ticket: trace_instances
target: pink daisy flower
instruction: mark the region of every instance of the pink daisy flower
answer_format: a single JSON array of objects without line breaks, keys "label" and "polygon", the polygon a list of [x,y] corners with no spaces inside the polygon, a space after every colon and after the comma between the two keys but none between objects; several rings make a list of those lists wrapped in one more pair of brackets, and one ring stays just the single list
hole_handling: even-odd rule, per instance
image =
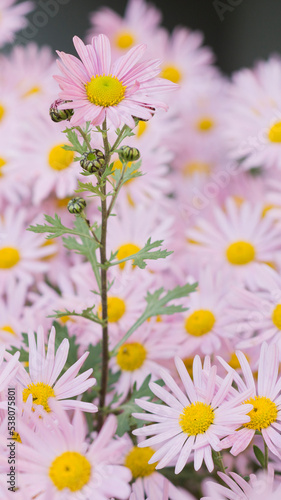
[{"label": "pink daisy flower", "polygon": [[179,349],[179,340],[174,331],[168,326],[160,321],[154,323],[150,321],[138,328],[127,341],[119,348],[116,357],[110,359],[110,366],[113,373],[121,371],[120,377],[115,385],[115,391],[122,396],[118,400],[118,404],[124,400],[136,382],[137,389],[139,389],[147,376],[151,375],[153,381],[160,377],[160,370],[166,360],[173,358],[176,353]]},{"label": "pink daisy flower", "polygon": [[230,88],[230,96],[228,108],[228,118],[225,129],[225,134],[228,144],[230,157],[241,161],[243,169],[249,169],[257,167],[276,169],[281,169],[281,133],[280,108],[281,102],[279,90],[281,82],[281,62],[280,57],[275,56],[266,61],[261,61],[252,69],[244,69],[234,74],[232,86]]},{"label": "pink daisy flower", "polygon": [[[156,450],[150,447],[144,448],[139,448],[138,446],[134,446],[130,438],[128,437],[128,443],[123,462],[126,467],[130,469],[134,482],[133,487],[133,491],[145,493],[150,499],[161,499],[165,491],[164,497],[171,500],[195,500],[193,496],[185,490],[176,487],[161,474],[155,470],[156,464],[149,464],[148,462]],[[124,436],[125,439],[128,436]]]},{"label": "pink daisy flower", "polygon": [[[81,61],[74,56],[59,52],[62,62],[57,61],[63,76],[54,76],[63,91],[58,95],[64,100],[72,100],[71,106],[74,110],[74,114],[69,122],[73,125],[80,125],[89,120],[94,126],[101,125],[106,118],[116,129],[124,122],[131,128],[135,128],[134,116],[144,119],[150,119],[157,108],[167,109],[166,105],[158,100],[156,96],[162,91],[172,90],[177,87],[172,83],[156,77],[160,73],[159,61],[155,60],[143,62],[138,62],[144,54],[146,45],[139,45],[133,48],[125,55],[112,64],[110,42],[104,34],[93,38],[91,45],[85,45],[76,35],[73,40],[76,49]],[[70,106],[68,102],[60,108],[65,109]]]},{"label": "pink daisy flower", "polygon": [[131,477],[130,471],[122,465],[118,465],[116,457],[121,455],[123,447],[122,441],[113,439],[117,426],[116,418],[112,415],[107,419],[99,434],[95,436],[91,445],[86,438],[86,426],[81,412],[75,412],[72,422],[70,423],[65,413],[57,409],[54,404],[53,410],[56,414],[56,422],[46,416],[37,422],[37,428],[35,433],[20,421],[19,430],[22,441],[17,450],[18,478],[19,488],[23,487],[28,490],[31,498],[37,498],[44,500],[87,500],[92,497],[101,500],[108,500],[113,496],[119,499],[126,500],[131,492],[129,484]]},{"label": "pink daisy flower", "polygon": [[245,398],[241,406],[250,404],[254,407],[248,414],[250,421],[243,424],[241,429],[226,437],[222,442],[223,448],[231,448],[231,453],[235,456],[245,450],[255,436],[256,431],[261,432],[263,438],[269,449],[272,453],[281,458],[281,438],[280,434],[281,424],[281,379],[278,375],[279,361],[278,349],[276,345],[269,346],[264,342],[261,347],[260,356],[258,367],[258,374],[257,383],[255,382],[250,365],[246,357],[242,352],[238,351],[236,353],[240,363],[243,375],[241,376],[221,358],[217,357],[226,370],[233,375],[233,379],[237,386],[240,393],[247,390],[250,392],[249,397]]},{"label": "pink daisy flower", "polygon": [[9,206],[4,212],[4,216],[0,221],[0,293],[3,293],[9,285],[10,281],[23,281],[27,286],[35,281],[35,277],[47,271],[49,266],[47,262],[42,259],[51,254],[54,250],[48,246],[43,246],[45,240],[44,236],[26,231],[27,224],[27,213],[23,208],[19,211]]},{"label": "pink daisy flower", "polygon": [[27,1],[21,2],[14,6],[16,0],[1,0],[0,9],[1,7],[0,38],[0,46],[3,46],[4,44],[13,42],[15,33],[27,25],[27,21],[24,16],[29,13],[34,7],[33,2]]},{"label": "pink daisy flower", "polygon": [[65,365],[68,356],[69,348],[69,341],[65,338],[55,352],[55,328],[53,327],[50,333],[46,353],[43,328],[39,326],[37,336],[37,346],[34,333],[29,332],[28,336],[29,342],[29,354],[28,373],[21,364],[17,377],[19,384],[19,388],[22,392],[24,401],[26,401],[31,393],[33,399],[33,403],[37,405],[42,405],[46,412],[50,412],[49,400],[53,398],[61,403],[62,407],[67,410],[77,408],[92,413],[98,410],[94,404],[83,402],[78,400],[68,399],[79,395],[86,391],[96,383],[95,378],[89,378],[93,370],[91,369],[77,375],[89,353],[85,352],[58,380],[58,378]]},{"label": "pink daisy flower", "polygon": [[280,231],[267,215],[263,216],[263,207],[261,203],[251,204],[246,201],[239,205],[231,198],[227,198],[224,208],[216,207],[211,211],[212,221],[199,217],[196,222],[196,227],[190,229],[186,232],[189,240],[188,250],[191,255],[197,255],[197,265],[212,260],[214,266],[228,270],[237,281],[251,280],[261,263],[275,263],[281,248],[281,242]]},{"label": "pink daisy flower", "polygon": [[[175,320],[174,326],[177,331],[181,333],[181,357],[185,357],[192,352],[200,350],[204,354],[211,354],[218,351],[221,347],[222,341],[226,338],[225,325],[227,320],[225,309],[227,304],[226,299],[228,292],[228,282],[229,274],[226,272],[216,271],[209,266],[204,266],[199,270],[198,286],[198,290],[190,294],[186,301],[185,305],[189,309],[181,316],[180,320]],[[189,283],[195,283],[195,280],[189,279]]]},{"label": "pink daisy flower", "polygon": [[281,282],[280,275],[268,266],[263,265],[260,270],[258,278],[256,281],[256,287],[252,290],[246,290],[242,288],[236,288],[229,296],[229,304],[227,308],[228,324],[227,329],[231,329],[237,340],[237,348],[242,349],[258,346],[264,341],[277,344],[280,352],[281,346],[280,340],[281,320]]},{"label": "pink daisy flower", "polygon": [[213,470],[214,466],[212,456],[212,449],[218,452],[221,448],[220,439],[230,434],[244,423],[249,422],[248,411],[252,409],[252,405],[243,405],[239,404],[248,396],[249,391],[242,395],[237,393],[233,396],[232,382],[233,376],[228,376],[223,380],[217,378],[216,367],[210,367],[210,358],[205,358],[203,368],[199,356],[195,356],[193,364],[193,382],[182,360],[175,358],[175,363],[186,393],[185,395],[169,374],[163,370],[161,376],[167,387],[171,390],[172,394],[154,382],[150,383],[150,389],[158,397],[164,401],[167,405],[161,405],[137,399],[136,403],[142,408],[150,413],[137,413],[132,415],[136,418],[156,423],[133,431],[133,434],[140,436],[154,436],[138,444],[140,448],[162,444],[150,459],[149,463],[158,462],[155,469],[160,469],[170,464],[173,459],[177,457],[175,469],[176,474],[182,471],[192,452],[194,452],[194,467],[197,471],[204,461],[209,471]]},{"label": "pink daisy flower", "polygon": [[48,117],[39,112],[38,116],[30,118],[26,132],[25,141],[27,150],[25,154],[25,164],[30,166],[30,171],[29,176],[32,187],[32,202],[37,206],[54,192],[58,199],[63,199],[68,196],[72,196],[77,186],[77,179],[81,179],[79,165],[74,160],[75,152],[63,149],[64,145],[68,143],[62,133],[65,128],[65,124],[55,124]]},{"label": "pink daisy flower", "polygon": [[229,472],[229,475],[219,472],[218,473],[219,477],[223,480],[227,487],[217,483],[208,481],[205,485],[204,489],[206,494],[201,500],[263,500],[265,497],[269,500],[279,500],[281,493],[281,483],[276,479],[274,479],[274,469],[270,466],[267,471],[259,471],[257,475],[253,474],[250,474],[250,479],[248,482],[235,472]]},{"label": "pink daisy flower", "polygon": [[129,0],[125,10],[124,16],[122,17],[108,7],[103,7],[90,15],[90,21],[92,26],[88,33],[87,42],[91,42],[93,36],[103,33],[109,38],[111,44],[114,57],[123,55],[125,51],[131,48],[136,44],[145,43],[150,47],[149,51],[152,52],[155,44],[155,38],[158,34],[159,25],[162,17],[161,12],[151,4],[149,4],[143,0]]},{"label": "pink daisy flower", "polygon": [[50,48],[46,46],[40,48],[34,43],[30,43],[24,47],[19,45],[15,46],[13,50],[5,60],[5,79],[11,83],[16,93],[25,106],[25,110],[29,112],[33,109],[38,111],[36,104],[42,109],[44,105],[47,114],[51,102],[56,98],[56,85],[52,77],[55,69],[55,60]]}]

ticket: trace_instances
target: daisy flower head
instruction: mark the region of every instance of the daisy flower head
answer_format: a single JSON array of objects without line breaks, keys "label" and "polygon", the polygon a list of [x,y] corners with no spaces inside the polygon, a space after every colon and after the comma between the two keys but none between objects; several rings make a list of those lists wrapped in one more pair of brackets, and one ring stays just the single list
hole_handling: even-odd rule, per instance
[{"label": "daisy flower head", "polygon": [[122,17],[108,7],[103,7],[90,15],[90,21],[92,26],[89,31],[87,40],[90,44],[93,36],[103,33],[109,38],[112,48],[113,57],[123,55],[125,51],[133,47],[133,45],[141,43],[148,43],[149,47],[149,51],[153,51],[155,44],[155,37],[157,37],[162,15],[160,11],[152,5],[143,0],[129,0],[125,10],[124,16]]},{"label": "daisy flower head", "polygon": [[[226,336],[225,328],[226,318],[225,311],[228,288],[227,282],[230,274],[221,270],[215,270],[209,266],[204,266],[199,270],[198,287],[187,299],[187,304],[188,309],[175,324],[175,328],[181,331],[181,357],[184,357],[192,352],[200,350],[204,355],[216,352],[221,348],[222,341]],[[195,283],[195,280],[189,278],[188,282]]]},{"label": "daisy flower head", "polygon": [[262,265],[259,271],[258,275],[254,281],[252,290],[247,290],[240,287],[235,288],[229,295],[228,300],[227,312],[228,320],[228,328],[232,329],[233,333],[236,337],[237,341],[236,345],[238,349],[244,349],[255,348],[261,345],[263,341],[270,343],[278,344],[280,354],[281,350],[280,336],[281,324],[281,281],[280,274],[267,265]]},{"label": "daisy flower head", "polygon": [[[163,498],[173,500],[195,500],[193,496],[185,490],[176,487],[161,474],[155,470],[156,464],[149,464],[148,462],[156,450],[150,447],[142,448],[134,446],[130,438],[128,436],[128,445],[123,462],[126,467],[130,469],[134,481],[133,486],[133,491],[143,495],[143,499],[145,494],[152,499],[162,499]],[[136,500],[140,497],[136,495]]]},{"label": "daisy flower head", "polygon": [[[56,75],[55,77],[62,90],[59,95],[61,99],[71,101],[71,107],[75,110],[70,122],[74,126],[90,121],[94,126],[101,125],[105,119],[117,129],[122,124],[127,124],[131,129],[135,127],[134,116],[145,120],[150,119],[157,108],[167,109],[167,105],[157,99],[157,95],[162,91],[174,90],[177,86],[171,82],[157,77],[160,71],[160,62],[156,60],[138,62],[143,56],[146,49],[144,44],[133,47],[126,55],[122,56],[115,62],[111,63],[111,51],[109,39],[103,34],[93,38],[91,45],[85,45],[76,35],[73,41],[80,59],[62,52],[57,52],[61,59],[58,64],[63,76]],[[61,105],[61,109],[69,109],[69,102]]]},{"label": "daisy flower head", "polygon": [[4,212],[3,217],[0,221],[0,293],[4,293],[7,289],[11,281],[16,282],[23,282],[27,285],[32,284],[38,276],[47,271],[49,266],[46,260],[42,259],[53,253],[53,249],[47,246],[43,246],[45,240],[44,236],[26,231],[27,223],[27,211],[22,208],[19,212],[15,207],[9,206]]},{"label": "daisy flower head", "polygon": [[16,0],[1,0],[0,5],[0,47],[7,43],[10,43],[14,41],[14,34],[19,30],[23,28],[27,25],[27,21],[25,15],[32,11],[34,7],[34,3],[30,1],[25,1],[15,5]]},{"label": "daisy flower head", "polygon": [[25,141],[27,150],[25,154],[25,161],[30,167],[30,175],[32,187],[32,201],[34,205],[38,205],[45,200],[51,195],[55,194],[58,199],[64,199],[65,197],[72,196],[77,186],[77,181],[80,177],[79,168],[74,160],[75,152],[64,149],[64,145],[69,145],[62,135],[65,125],[52,123],[48,117],[39,112],[36,117],[31,117],[27,125]]},{"label": "daisy flower head", "polygon": [[56,422],[47,415],[37,421],[36,434],[20,420],[19,425],[19,432],[22,442],[18,447],[17,453],[18,467],[18,486],[26,488],[30,494],[30,498],[37,498],[57,500],[87,500],[91,498],[102,500],[108,500],[113,497],[122,500],[126,500],[129,496],[131,489],[128,483],[131,479],[131,473],[127,468],[118,464],[117,457],[122,456],[123,446],[122,441],[113,439],[117,426],[116,417],[111,416],[107,419],[99,433],[95,436],[90,444],[86,436],[87,429],[81,411],[76,411],[71,422],[65,412],[54,404],[52,408],[56,415]]},{"label": "daisy flower head", "polygon": [[244,69],[234,74],[233,80],[229,90],[229,100],[227,108],[227,117],[225,132],[225,139],[229,149],[229,157],[241,161],[241,167],[246,170],[257,167],[265,169],[281,169],[281,123],[280,108],[281,102],[279,90],[281,82],[281,60],[279,56],[275,56],[266,61],[261,61],[252,69]]},{"label": "daisy flower head", "polygon": [[263,207],[261,203],[252,204],[246,201],[239,204],[232,198],[227,198],[224,208],[214,207],[208,220],[201,217],[196,220],[196,227],[191,228],[187,231],[188,241],[188,251],[192,255],[197,255],[198,263],[212,261],[215,266],[228,270],[237,281],[246,281],[251,280],[255,273],[252,271],[258,272],[261,263],[275,263],[281,247],[281,239],[279,229],[267,215],[263,215]]},{"label": "daisy flower head", "polygon": [[237,386],[240,393],[248,390],[251,394],[241,402],[241,406],[252,404],[252,409],[248,414],[250,421],[243,423],[241,429],[223,439],[222,444],[223,448],[231,448],[230,452],[235,456],[245,450],[254,437],[257,430],[261,433],[264,440],[270,451],[280,459],[281,457],[281,438],[280,434],[281,424],[281,379],[278,375],[279,363],[279,358],[278,347],[273,344],[269,346],[264,342],[261,347],[258,369],[257,383],[255,380],[249,363],[246,357],[241,351],[237,351],[236,354],[239,360],[242,372],[241,376],[227,364],[222,358],[218,357],[218,359],[227,372],[233,374],[233,379]]},{"label": "daisy flower head", "polygon": [[135,384],[138,390],[146,378],[150,374],[153,381],[159,379],[161,367],[166,360],[172,359],[179,349],[179,336],[163,322],[156,320],[154,323],[150,321],[141,326],[118,350],[116,356],[110,360],[110,366],[113,373],[120,371],[122,372],[115,386],[116,393],[123,395],[118,400],[118,404],[125,399]]},{"label": "daisy flower head", "polygon": [[[248,396],[249,390],[242,395],[238,393],[234,395],[231,386],[233,377],[230,373],[224,380],[217,378],[216,367],[211,367],[209,357],[205,358],[203,367],[199,356],[195,356],[193,364],[193,382],[182,360],[176,356],[175,363],[184,388],[185,394],[179,387],[171,376],[163,369],[161,376],[167,387],[171,390],[172,394],[156,383],[150,383],[150,389],[158,397],[164,401],[165,405],[161,405],[137,399],[136,403],[142,408],[151,413],[134,413],[133,417],[156,423],[133,431],[133,434],[140,436],[154,436],[138,444],[141,448],[161,444],[148,463],[158,462],[155,469],[160,469],[167,466],[176,458],[175,474],[179,474],[184,467],[193,451],[194,453],[194,470],[199,470],[204,460],[209,472],[213,470],[214,466],[212,456],[212,450],[221,451],[220,439],[231,434],[244,423],[249,422],[250,418],[246,415],[252,408],[252,404],[241,405],[242,400]],[[232,397],[228,397],[231,391]]]},{"label": "daisy flower head", "polygon": [[200,499],[203,500],[263,500],[265,497],[269,500],[279,500],[281,493],[281,482],[274,478],[274,469],[270,465],[267,471],[260,471],[257,475],[253,474],[250,474],[250,478],[248,482],[236,473],[230,471],[228,475],[218,472],[219,477],[224,481],[227,487],[211,481],[206,482],[203,488],[204,488],[206,495]]},{"label": "daisy flower head", "polygon": [[64,367],[67,360],[69,349],[69,343],[68,339],[64,339],[55,352],[55,340],[56,332],[54,327],[51,329],[48,342],[47,352],[45,348],[44,332],[42,327],[39,327],[37,334],[37,344],[35,338],[35,334],[29,332],[28,336],[29,352],[28,372],[21,366],[17,375],[17,379],[19,383],[19,388],[22,392],[23,400],[26,401],[31,394],[33,399],[33,404],[42,406],[48,414],[51,410],[49,403],[50,398],[60,402],[64,409],[72,409],[79,408],[84,411],[91,412],[97,412],[97,407],[93,404],[71,399],[67,399],[81,394],[86,391],[96,383],[95,378],[89,378],[93,370],[91,369],[77,375],[89,353],[85,352],[72,366],[68,368],[62,376],[58,378]]}]

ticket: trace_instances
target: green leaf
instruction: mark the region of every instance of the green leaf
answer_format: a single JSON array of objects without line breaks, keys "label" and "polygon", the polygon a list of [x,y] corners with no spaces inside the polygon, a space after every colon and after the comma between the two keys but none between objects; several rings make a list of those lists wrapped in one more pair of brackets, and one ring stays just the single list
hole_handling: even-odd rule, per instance
[{"label": "green leaf", "polygon": [[175,313],[180,313],[188,310],[181,305],[168,304],[170,301],[188,296],[192,292],[196,290],[198,283],[188,284],[182,286],[178,286],[166,293],[163,287],[152,293],[148,292],[145,298],[147,305],[143,313],[140,317],[132,326],[118,343],[110,355],[115,356],[118,350],[138,328],[148,319],[154,316],[163,315],[171,315]]},{"label": "green leaf", "polygon": [[[99,196],[103,201],[105,198],[100,189],[98,186],[93,186],[93,184],[91,182],[87,183],[83,183],[80,181],[78,181],[79,188],[74,191],[78,193],[81,192],[90,192],[94,194],[94,196]],[[90,175],[92,175],[91,173]]]},{"label": "green leaf", "polygon": [[[55,214],[54,218],[49,215],[44,215],[45,219],[49,224],[42,225],[38,224],[35,226],[28,226],[27,230],[37,233],[49,233],[46,239],[52,239],[61,236],[65,234],[72,234],[78,236],[85,236],[85,233],[79,233],[79,231],[74,230],[63,225],[59,216]],[[86,238],[93,239],[88,233]]]},{"label": "green leaf", "polygon": [[[19,361],[23,363],[28,363],[29,359],[28,339],[28,334],[26,333],[22,333],[22,339],[24,344],[25,345],[19,348],[13,346],[8,349],[7,349],[9,353],[13,355],[17,352],[19,351],[20,353]],[[28,368],[28,367],[29,366],[25,367]]]},{"label": "green leaf", "polygon": [[[120,437],[124,435],[124,433],[130,431],[131,427],[135,427],[139,425],[138,420],[132,417],[132,413],[137,412],[142,412],[141,408],[135,403],[135,399],[145,398],[150,402],[154,396],[149,387],[149,384],[151,377],[150,373],[144,381],[141,386],[137,391],[135,382],[132,392],[128,401],[119,407],[120,413],[117,417],[118,425],[116,433]],[[142,426],[142,422],[140,425]]]},{"label": "green leaf", "polygon": [[98,317],[98,315],[93,313],[93,310],[94,306],[83,309],[81,313],[78,313],[73,310],[74,311],[67,310],[67,309],[63,311],[54,310],[55,314],[54,315],[50,315],[47,317],[54,318],[62,318],[66,316],[71,316],[82,317],[99,324],[99,325],[103,325],[103,321]]},{"label": "green leaf", "polygon": [[265,466],[265,458],[263,452],[255,445],[254,444],[253,449],[254,453],[258,461],[262,467],[263,469]]},{"label": "green leaf", "polygon": [[158,240],[152,243],[151,242],[151,238],[149,238],[144,247],[134,254],[131,255],[122,259],[114,260],[117,254],[117,251],[115,254],[111,254],[110,261],[109,259],[108,267],[114,266],[126,261],[133,260],[133,265],[135,265],[142,269],[146,267],[146,263],[145,260],[155,260],[165,258],[173,253],[172,251],[163,250],[151,251],[154,249],[162,246],[163,240]]},{"label": "green leaf", "polygon": [[[81,144],[76,131],[75,132],[75,127],[71,128],[67,128],[63,131],[66,135],[68,139],[68,140],[72,145],[73,146],[66,145],[62,148],[64,149],[74,151],[80,153],[81,155],[87,150],[87,146],[84,140],[83,139],[83,144]],[[87,126],[85,130],[84,131],[86,134],[89,141],[90,141],[89,127]]]}]

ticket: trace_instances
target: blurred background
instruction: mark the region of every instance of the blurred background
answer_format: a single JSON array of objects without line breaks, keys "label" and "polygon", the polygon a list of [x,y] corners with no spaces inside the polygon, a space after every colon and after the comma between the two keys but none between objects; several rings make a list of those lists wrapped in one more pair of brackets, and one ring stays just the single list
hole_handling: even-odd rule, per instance
[{"label": "blurred background", "polygon": [[[171,30],[177,25],[183,25],[195,30],[201,30],[204,34],[206,44],[213,48],[217,59],[217,65],[227,74],[245,66],[252,66],[256,60],[266,58],[273,53],[281,53],[281,36],[280,31],[281,9],[281,2],[274,0],[155,0],[151,2],[161,10],[163,15],[162,25]],[[53,48],[73,53],[72,37],[75,33],[82,38],[89,27],[89,13],[103,6],[109,6],[122,15],[126,6],[127,0],[58,0],[59,8],[57,14],[52,17],[48,16],[47,22],[42,12],[48,3],[53,0],[35,0],[36,9],[28,15],[29,25],[25,32],[25,36],[41,45],[47,44]],[[19,32],[16,43],[24,43]]]}]

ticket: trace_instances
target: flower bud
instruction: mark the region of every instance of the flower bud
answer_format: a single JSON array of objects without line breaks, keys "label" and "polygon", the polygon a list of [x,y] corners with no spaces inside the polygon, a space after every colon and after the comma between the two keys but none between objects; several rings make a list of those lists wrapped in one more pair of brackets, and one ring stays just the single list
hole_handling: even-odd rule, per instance
[{"label": "flower bud", "polygon": [[132,162],[138,160],[140,157],[140,153],[138,149],[133,147],[125,146],[124,146],[119,149],[119,159],[124,162]]},{"label": "flower bud", "polygon": [[86,202],[83,198],[79,197],[75,197],[69,201],[67,206],[68,210],[71,214],[80,214],[84,210],[86,206]]},{"label": "flower bud", "polygon": [[85,170],[90,173],[96,173],[103,169],[105,163],[105,159],[104,155],[101,150],[96,149],[94,149],[89,152],[83,154],[81,159],[80,162],[81,167]]},{"label": "flower bud", "polygon": [[58,106],[67,102],[73,102],[71,101],[67,101],[60,99],[58,99],[52,103],[50,107],[49,112],[51,118],[53,122],[58,122],[66,120],[70,120],[70,119],[74,113],[73,109],[59,109]]}]

